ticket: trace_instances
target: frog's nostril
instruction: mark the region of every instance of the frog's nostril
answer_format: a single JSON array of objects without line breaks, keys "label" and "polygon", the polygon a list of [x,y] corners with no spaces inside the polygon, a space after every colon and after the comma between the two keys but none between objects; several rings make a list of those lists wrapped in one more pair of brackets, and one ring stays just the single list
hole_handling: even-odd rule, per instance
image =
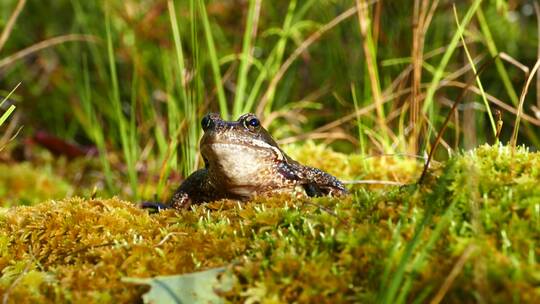
[{"label": "frog's nostril", "polygon": [[211,114],[208,114],[204,116],[201,121],[201,126],[203,130],[204,131],[205,131],[212,127],[214,123],[211,117]]}]

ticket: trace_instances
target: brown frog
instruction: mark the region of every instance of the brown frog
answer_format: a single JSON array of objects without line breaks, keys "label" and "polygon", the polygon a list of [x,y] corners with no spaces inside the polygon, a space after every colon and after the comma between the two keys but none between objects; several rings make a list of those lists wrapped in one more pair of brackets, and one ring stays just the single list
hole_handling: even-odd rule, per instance
[{"label": "brown frog", "polygon": [[258,118],[253,114],[244,114],[236,121],[223,121],[218,114],[212,113],[206,115],[201,122],[204,133],[200,143],[200,150],[204,161],[205,167],[196,171],[187,178],[176,191],[168,205],[164,205],[156,203],[144,203],[143,207],[162,209],[166,208],[185,209],[191,205],[223,199],[229,199],[248,200],[257,195],[263,195],[275,193],[301,193],[311,197],[315,196],[330,195],[337,196],[347,194],[347,190],[341,182],[333,176],[319,169],[302,165],[285,154],[266,130],[262,127]]}]

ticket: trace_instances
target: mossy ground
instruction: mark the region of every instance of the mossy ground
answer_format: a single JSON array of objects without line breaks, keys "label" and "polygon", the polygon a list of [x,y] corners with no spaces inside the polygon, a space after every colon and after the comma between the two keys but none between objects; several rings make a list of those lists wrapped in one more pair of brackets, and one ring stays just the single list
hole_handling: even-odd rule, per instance
[{"label": "mossy ground", "polygon": [[[89,199],[75,198],[45,202],[32,206],[3,208],[0,215],[0,292],[12,303],[35,302],[134,302],[145,291],[146,287],[122,282],[121,278],[187,273],[228,264],[238,280],[235,289],[226,296],[233,302],[247,301],[268,303],[289,302],[366,302],[400,300],[421,302],[443,296],[446,303],[483,302],[532,302],[540,300],[540,268],[537,261],[540,254],[540,154],[518,149],[514,154],[508,147],[483,147],[454,157],[435,171],[428,184],[421,186],[353,187],[351,197],[341,198],[292,199],[288,197],[259,198],[244,204],[233,201],[221,201],[198,206],[190,211],[149,214],[132,203],[116,199]],[[388,179],[411,182],[417,178],[421,165],[414,161],[380,157],[364,160],[356,156],[346,156],[309,144],[297,153],[292,149],[288,152],[302,162],[318,166],[346,179]]]}]

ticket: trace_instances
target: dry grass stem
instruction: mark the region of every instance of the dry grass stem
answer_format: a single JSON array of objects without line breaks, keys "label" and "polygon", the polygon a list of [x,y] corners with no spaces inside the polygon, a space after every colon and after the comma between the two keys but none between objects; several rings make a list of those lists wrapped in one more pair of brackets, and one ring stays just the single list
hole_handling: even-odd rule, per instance
[{"label": "dry grass stem", "polygon": [[[536,0],[532,3],[534,4],[534,8],[537,19],[537,37],[540,37],[540,5]],[[540,108],[540,71],[537,72],[536,85],[536,91],[537,107]],[[537,57],[540,58],[540,39],[538,39],[537,53]]]},{"label": "dry grass stem", "polygon": [[360,184],[379,185],[389,185],[402,186],[406,184],[401,182],[395,181],[373,180],[349,180],[351,181],[344,180],[346,181],[341,181],[345,184]]},{"label": "dry grass stem", "polygon": [[0,61],[0,69],[4,68],[25,57],[42,50],[56,45],[68,42],[78,41],[89,42],[96,42],[100,40],[97,37],[92,35],[74,34],[69,34],[67,35],[59,36],[42,41],[24,49],[17,52],[1,60]]},{"label": "dry grass stem", "polygon": [[510,144],[511,144],[513,153],[515,151],[515,147],[517,143],[517,139],[518,135],[520,121],[523,110],[523,107],[526,95],[527,95],[529,87],[536,73],[540,67],[540,59],[538,59],[527,79],[524,87],[520,96],[516,117],[514,128]]},{"label": "dry grass stem", "polygon": [[369,43],[370,36],[372,35],[370,25],[370,21],[368,7],[367,3],[361,3],[361,0],[356,0],[357,13],[361,34],[363,38],[362,43],[366,65],[370,81],[371,94],[375,105],[377,116],[377,122],[381,131],[386,131],[388,128],[385,123],[385,118],[384,109],[381,100],[381,94],[379,84],[379,79],[377,71],[376,54],[373,53]]},{"label": "dry grass stem", "polygon": [[[287,59],[282,65],[276,74],[272,79],[267,89],[264,94],[261,98],[258,106],[256,112],[257,115],[262,117],[263,112],[268,100],[270,94],[284,75],[285,73],[292,64],[302,53],[306,51],[309,46],[319,39],[322,35],[342,22],[355,14],[357,10],[355,5],[339,15],[331,21],[323,26],[300,44],[295,50]],[[376,1],[371,1],[368,5],[373,3]]]},{"label": "dry grass stem", "polygon": [[521,70],[527,75],[529,74],[529,68],[525,65],[521,63],[517,60],[506,53],[500,51],[499,56],[502,60],[506,61]]},{"label": "dry grass stem", "polygon": [[26,1],[27,0],[19,0],[19,1],[15,9],[11,15],[5,27],[0,36],[0,51],[2,50],[13,29],[14,26],[17,19],[25,5]]},{"label": "dry grass stem", "polygon": [[476,246],[470,244],[464,251],[452,269],[450,273],[443,283],[441,287],[438,291],[434,298],[431,300],[430,304],[437,304],[441,302],[451,286],[454,281],[461,272],[465,264],[476,249]]},{"label": "dry grass stem", "polygon": [[[518,115],[518,111],[517,109],[497,98],[485,92],[486,97],[488,101],[496,105],[502,109],[506,111],[515,115]],[[462,82],[454,81],[449,81],[444,83],[443,82],[443,86],[456,87],[465,89],[470,91],[478,95],[482,94],[476,86],[471,86],[467,88],[467,84]],[[540,120],[525,113],[521,112],[519,115],[521,118],[535,125],[540,126]]]}]

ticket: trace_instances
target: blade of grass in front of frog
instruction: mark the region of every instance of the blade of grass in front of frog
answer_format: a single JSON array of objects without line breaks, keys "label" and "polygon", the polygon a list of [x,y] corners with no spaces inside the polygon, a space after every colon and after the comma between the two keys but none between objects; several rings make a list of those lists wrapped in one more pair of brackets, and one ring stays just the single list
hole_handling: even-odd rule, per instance
[{"label": "blade of grass in front of frog", "polygon": [[[485,107],[489,118],[493,133],[494,138],[497,134],[497,130],[491,109],[486,96],[480,77],[477,73],[476,67],[466,43],[464,36],[464,32],[463,30],[458,30],[463,48],[465,52],[467,60],[468,60],[473,72],[476,76],[476,81]],[[455,19],[456,24],[459,29],[461,28],[457,11],[455,4],[453,6],[453,11]]]},{"label": "blade of grass in front of frog", "polygon": [[240,58],[240,63],[238,72],[236,90],[233,105],[233,116],[237,117],[241,115],[244,107],[248,74],[252,55],[253,41],[257,35],[256,31],[258,23],[261,3],[261,0],[249,0],[248,11],[247,17],[245,23],[245,28],[242,45],[242,50]]},{"label": "blade of grass in front of frog", "polygon": [[104,6],[105,14],[105,21],[106,39],[110,78],[112,88],[109,93],[109,97],[113,107],[114,114],[113,118],[119,133],[121,145],[126,164],[131,190],[135,200],[138,198],[137,187],[138,182],[137,178],[137,174],[134,161],[132,151],[135,147],[131,147],[129,140],[129,131],[127,125],[127,120],[122,111],[122,104],[118,84],[118,78],[116,68],[116,63],[113,46],[111,25],[110,8],[106,2]]},{"label": "blade of grass in front of frog", "polygon": [[221,114],[224,118],[229,119],[229,113],[221,75],[218,57],[216,49],[209,19],[206,9],[205,4],[203,0],[198,0],[198,6],[203,25],[204,35],[206,40],[210,62],[214,79],[214,83],[216,88],[219,106]]}]

